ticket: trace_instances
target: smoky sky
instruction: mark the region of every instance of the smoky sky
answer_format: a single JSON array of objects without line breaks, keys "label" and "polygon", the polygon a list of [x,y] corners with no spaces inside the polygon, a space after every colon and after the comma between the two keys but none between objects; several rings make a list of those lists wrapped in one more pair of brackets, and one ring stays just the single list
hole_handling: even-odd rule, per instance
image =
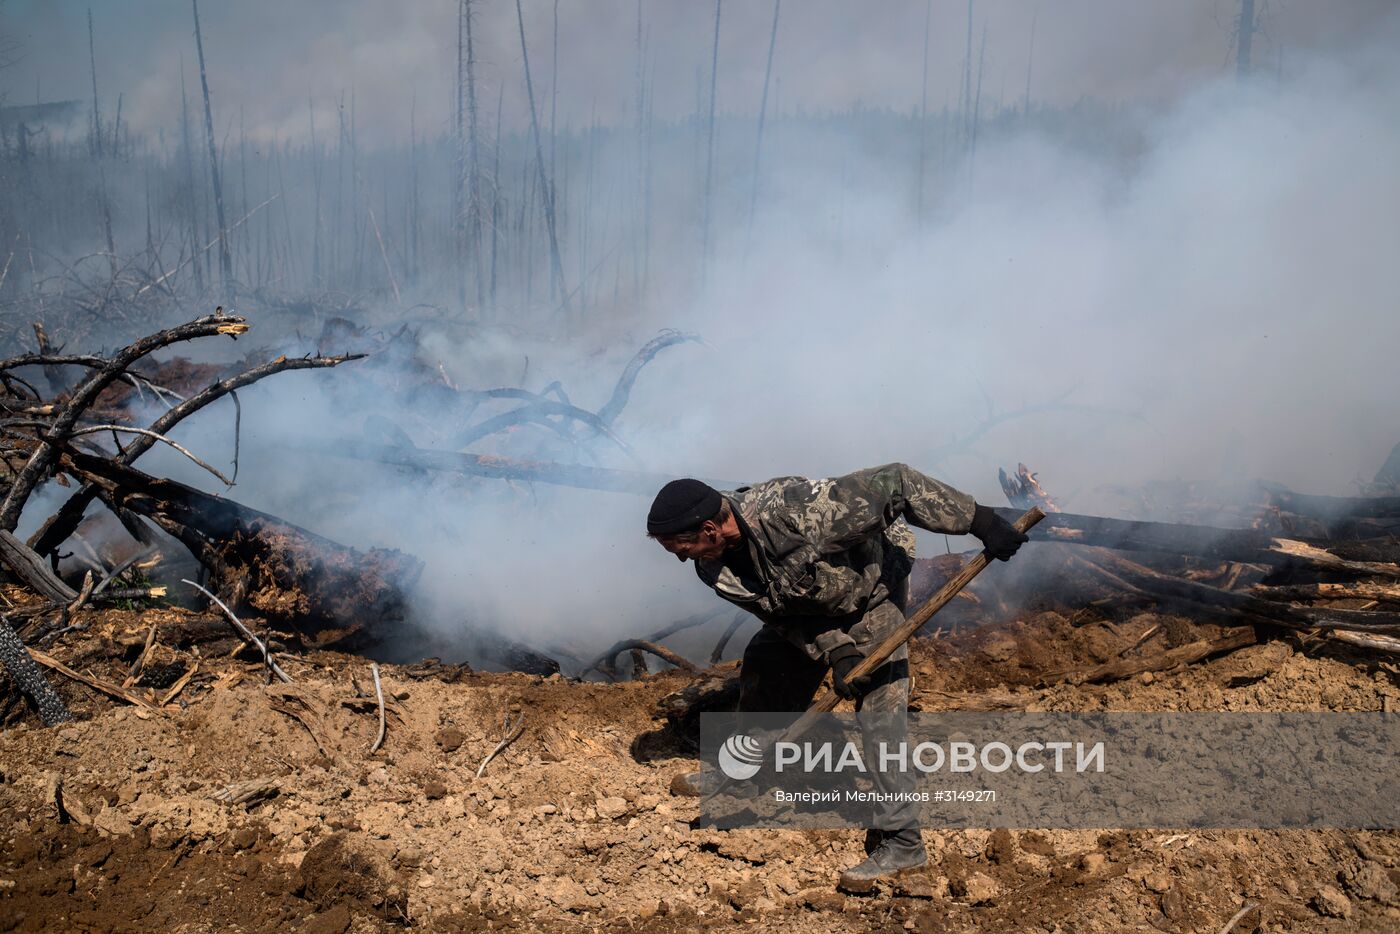
[{"label": "smoky sky", "polygon": [[[253,139],[297,139],[307,134],[308,110],[354,100],[358,132],[366,145],[406,138],[411,126],[429,135],[450,127],[456,52],[456,0],[299,0],[205,3],[200,10],[216,119],[225,133],[244,129]],[[1127,3],[1106,0],[977,0],[971,10],[972,57],[987,105],[1021,100],[1029,73],[1032,98],[1059,106],[1088,96],[1120,102],[1172,99],[1230,69],[1235,0],[1180,0]],[[544,118],[555,88],[559,126],[626,122],[635,108],[639,9],[644,79],[658,119],[680,119],[705,107],[715,18],[714,4],[676,0],[527,0],[523,5],[538,106]],[[909,110],[919,105],[926,15],[929,40],[927,98],[930,111],[957,104],[963,81],[969,7],[960,0],[896,0],[872,5],[826,0],[789,0],[781,9],[770,104],[776,112],[843,110],[856,106]],[[141,132],[175,124],[179,110],[181,64],[192,91],[198,82],[190,4],[174,0],[10,0],[0,8],[0,30],[22,43],[18,61],[0,73],[0,88],[10,103],[92,98],[86,14],[93,18],[100,105],[110,119],[120,95],[126,125]],[[1257,69],[1282,73],[1310,53],[1336,51],[1373,32],[1395,7],[1388,0],[1262,1],[1253,52]],[[719,111],[746,114],[757,110],[774,5],[731,0],[722,7],[716,99]],[[474,34],[482,96],[489,102],[502,92],[506,125],[517,129],[528,120],[515,6],[502,0],[475,0]],[[558,16],[557,82],[552,64],[555,9]]]}]

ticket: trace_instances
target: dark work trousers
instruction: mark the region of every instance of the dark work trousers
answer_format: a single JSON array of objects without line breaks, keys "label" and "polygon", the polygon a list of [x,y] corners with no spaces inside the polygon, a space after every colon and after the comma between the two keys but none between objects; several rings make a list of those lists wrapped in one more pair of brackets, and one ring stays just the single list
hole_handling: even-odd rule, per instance
[{"label": "dark work trousers", "polygon": [[[801,712],[809,708],[829,668],[824,663],[810,659],[800,648],[766,625],[753,636],[744,652],[740,673],[739,712]],[[877,768],[881,741],[891,750],[908,741],[907,711],[910,687],[907,645],[903,645],[870,676],[870,687],[856,705],[861,714],[863,755],[879,793],[913,793],[917,786],[913,771],[883,773]],[[860,648],[867,652],[904,622],[908,595],[908,577],[903,577],[893,589],[894,597],[872,608],[848,630]],[[881,802],[874,808],[874,829],[893,831],[918,827],[918,802]]]}]

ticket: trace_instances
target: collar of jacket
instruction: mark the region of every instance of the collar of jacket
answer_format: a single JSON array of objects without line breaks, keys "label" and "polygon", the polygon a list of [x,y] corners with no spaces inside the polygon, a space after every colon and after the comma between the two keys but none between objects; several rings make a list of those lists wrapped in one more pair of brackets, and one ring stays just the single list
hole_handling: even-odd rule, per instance
[{"label": "collar of jacket", "polygon": [[741,487],[732,495],[726,495],[742,534],[741,546],[748,548],[751,561],[755,570],[759,575],[763,592],[757,593],[748,589],[734,572],[728,567],[723,558],[695,562],[697,574],[709,586],[730,599],[741,602],[749,602],[761,599],[771,588],[774,577],[772,556],[768,554],[743,513],[741,496],[750,487]]}]

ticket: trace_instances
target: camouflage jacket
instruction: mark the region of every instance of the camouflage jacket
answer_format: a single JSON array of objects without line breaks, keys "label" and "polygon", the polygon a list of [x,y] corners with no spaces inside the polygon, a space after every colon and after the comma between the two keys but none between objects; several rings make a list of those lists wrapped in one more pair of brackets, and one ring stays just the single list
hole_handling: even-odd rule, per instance
[{"label": "camouflage jacket", "polygon": [[752,568],[731,552],[717,560],[695,562],[698,576],[722,597],[750,611],[802,649],[811,659],[824,661],[837,645],[868,643],[869,639],[851,633],[868,611],[886,601],[912,569],[915,541],[905,521],[932,532],[959,534],[968,532],[975,508],[973,497],[898,462],[828,479],[778,478],[723,494],[735,508]]}]

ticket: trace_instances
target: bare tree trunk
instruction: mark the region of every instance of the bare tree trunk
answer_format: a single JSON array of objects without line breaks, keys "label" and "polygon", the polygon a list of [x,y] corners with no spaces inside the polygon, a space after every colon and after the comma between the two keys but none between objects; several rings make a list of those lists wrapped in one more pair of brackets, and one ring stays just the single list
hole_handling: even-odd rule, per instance
[{"label": "bare tree trunk", "polygon": [[198,14],[197,0],[192,0],[196,38],[210,160],[210,168],[218,228],[219,256],[223,286],[232,294],[235,287],[233,276],[231,255],[228,240],[223,198],[212,118],[209,89]]},{"label": "bare tree trunk", "polygon": [[531,131],[535,149],[539,183],[549,239],[552,269],[562,308],[567,313],[571,313],[570,291],[566,288],[556,229],[556,222],[553,200],[548,194],[551,189],[546,174],[531,75],[528,58],[528,49],[524,27],[521,0],[516,0],[517,15],[531,121]]},{"label": "bare tree trunk", "polygon": [[481,244],[482,197],[480,179],[479,120],[475,80],[475,60],[473,40],[471,0],[464,0],[466,28],[466,54],[467,131],[469,186],[468,236],[476,285],[478,313],[485,300],[485,286]]},{"label": "bare tree trunk", "polygon": [[1241,78],[1247,77],[1251,69],[1252,47],[1252,38],[1256,29],[1255,10],[1255,0],[1241,0],[1240,16],[1237,25],[1237,75]]},{"label": "bare tree trunk", "polygon": [[455,90],[455,114],[454,123],[455,135],[452,232],[454,245],[453,267],[455,274],[458,308],[466,309],[467,187],[466,96],[466,27],[469,17],[469,0],[459,0],[457,28],[457,64]]},{"label": "bare tree trunk", "polygon": [[91,74],[93,98],[93,120],[91,134],[91,148],[94,156],[100,159],[103,155],[102,136],[99,105],[98,88],[95,66],[95,45],[92,12],[89,7],[88,18]]},{"label": "bare tree trunk", "polygon": [[758,116],[756,139],[753,164],[748,223],[747,228],[747,241],[751,242],[760,182],[761,155],[766,116],[767,103],[772,70],[779,19],[781,0],[775,0],[773,17]]},{"label": "bare tree trunk", "polygon": [[[553,1],[552,41],[551,96],[549,178],[551,186],[547,194],[552,211],[557,208],[556,195],[557,178],[556,163],[557,123],[558,59],[558,22],[559,0]],[[551,280],[551,302],[556,298],[553,280]]]},{"label": "bare tree trunk", "polygon": [[1027,63],[1025,90],[1023,102],[1023,117],[1028,115],[1029,109],[1035,36],[1038,19],[1038,6],[1033,13]]},{"label": "bare tree trunk", "polygon": [[490,304],[494,316],[497,306],[497,261],[499,238],[501,193],[500,176],[500,151],[502,130],[503,84],[498,92],[498,104],[494,147],[492,181],[491,242],[490,275]]},{"label": "bare tree trunk", "polygon": [[118,267],[112,227],[109,197],[106,182],[105,166],[99,163],[99,193],[103,227],[111,279],[114,284],[118,274]]},{"label": "bare tree trunk", "polygon": [[927,89],[932,0],[927,0],[921,77],[921,88],[919,118],[919,146],[916,193],[916,221],[921,228],[924,221],[927,119]]},{"label": "bare tree trunk", "polygon": [[92,136],[90,146],[95,159],[99,160],[99,194],[102,223],[111,279],[114,283],[118,272],[112,229],[109,198],[105,177],[105,170],[100,161],[104,156],[103,135],[100,117],[98,87],[95,65],[95,45],[92,13],[89,7],[88,16],[91,73],[93,96],[93,113]]},{"label": "bare tree trunk", "polygon": [[981,39],[975,95],[972,113],[971,130],[969,149],[969,168],[975,160],[976,147],[980,121],[980,105],[985,56],[987,30],[985,20]]},{"label": "bare tree trunk", "polygon": [[702,285],[708,281],[711,246],[712,191],[714,151],[717,73],[717,61],[721,18],[722,0],[716,0],[715,9],[715,25],[712,52],[712,66],[708,110],[707,141],[707,155],[703,198],[702,247],[702,262],[701,279]]},{"label": "bare tree trunk", "polygon": [[343,266],[343,236],[345,227],[344,218],[344,168],[347,133],[343,91],[337,108],[338,130],[337,142],[336,191],[335,209],[332,224],[331,262],[327,277],[328,283],[339,277]]},{"label": "bare tree trunk", "polygon": [[[192,149],[192,143],[183,68],[183,63],[181,69],[182,112],[181,119],[182,143],[187,190],[186,195],[189,208],[190,236],[190,246],[192,253],[197,254],[201,248],[200,237],[199,200],[197,196]],[[197,255],[192,264],[197,292],[204,294],[205,288],[202,265]]]},{"label": "bare tree trunk", "polygon": [[312,285],[319,286],[323,282],[322,259],[322,241],[321,237],[323,225],[321,212],[322,196],[322,169],[316,139],[314,116],[314,105],[308,97],[309,139],[310,155],[312,166],[313,194],[314,200],[312,250]]},{"label": "bare tree trunk", "polygon": [[968,0],[965,54],[960,100],[962,133],[962,142],[966,146],[971,136],[970,129],[972,84],[971,63],[973,13],[974,0]]},{"label": "bare tree trunk", "polygon": [[411,100],[410,115],[410,187],[406,222],[408,230],[407,240],[408,266],[407,276],[410,283],[418,281],[420,256],[420,205],[418,159],[416,132],[416,90]]},{"label": "bare tree trunk", "polygon": [[124,95],[119,93],[116,112],[114,120],[111,153],[114,157],[120,157],[120,140],[121,118]]}]

